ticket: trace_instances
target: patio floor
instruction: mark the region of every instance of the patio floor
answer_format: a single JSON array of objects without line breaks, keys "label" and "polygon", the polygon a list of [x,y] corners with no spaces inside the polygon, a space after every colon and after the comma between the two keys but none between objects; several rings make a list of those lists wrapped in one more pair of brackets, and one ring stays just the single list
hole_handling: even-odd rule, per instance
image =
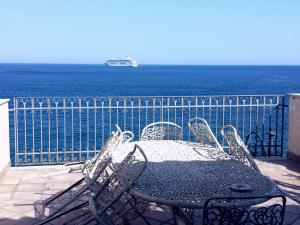
[{"label": "patio floor", "polygon": [[[28,167],[10,168],[8,172],[0,180],[0,225],[21,225],[33,224],[37,222],[41,219],[40,211],[38,206],[42,205],[43,200],[47,199],[53,194],[67,187],[75,181],[79,179],[81,175],[77,173],[52,176],[46,176],[43,175],[52,174],[66,169],[64,166],[44,166],[42,167]],[[279,184],[280,188],[286,191],[290,197],[287,200],[287,204],[285,218],[285,224],[300,225],[300,164],[287,160],[256,160],[263,173],[268,176]],[[52,224],[62,224],[58,220]]]}]

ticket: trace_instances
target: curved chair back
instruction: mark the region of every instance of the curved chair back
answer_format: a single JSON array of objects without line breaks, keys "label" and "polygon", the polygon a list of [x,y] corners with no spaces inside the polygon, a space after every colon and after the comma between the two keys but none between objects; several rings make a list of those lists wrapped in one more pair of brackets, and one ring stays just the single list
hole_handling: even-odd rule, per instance
[{"label": "curved chair back", "polygon": [[205,146],[208,146],[217,148],[223,151],[223,149],[219,143],[217,139],[211,130],[211,129],[206,120],[202,118],[196,117],[191,119],[190,119],[188,123],[189,128],[195,137],[195,141]]},{"label": "curved chair back", "polygon": [[260,172],[259,168],[258,167],[250,153],[235,129],[232,125],[225,125],[225,126],[221,128],[221,133],[224,138],[227,142],[229,147],[229,154],[233,156],[237,159],[241,161],[245,164],[251,167]]},{"label": "curved chair back", "polygon": [[[251,225],[282,225],[283,223],[285,210],[286,200],[285,196],[281,195],[274,195],[272,196],[246,197],[242,197],[214,198],[209,199],[205,202],[203,210],[203,225],[213,225],[217,224],[222,225],[228,224]],[[248,206],[251,201],[255,205]],[[274,205],[275,199],[282,200],[279,202],[278,200]],[[264,202],[263,205],[259,205],[260,202]]]},{"label": "curved chair back", "polygon": [[123,134],[123,138],[122,143],[127,143],[133,140],[134,136],[134,134],[130,131],[124,131]]},{"label": "curved chair back", "polygon": [[140,139],[143,140],[182,140],[182,128],[178,125],[174,123],[170,122],[155,122],[157,123],[152,123],[148,125],[142,130],[141,137]]}]

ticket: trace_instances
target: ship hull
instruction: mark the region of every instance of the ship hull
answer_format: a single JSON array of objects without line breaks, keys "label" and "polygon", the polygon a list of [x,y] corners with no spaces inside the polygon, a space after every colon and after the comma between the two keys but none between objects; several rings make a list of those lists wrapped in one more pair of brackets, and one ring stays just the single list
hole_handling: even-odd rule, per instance
[{"label": "ship hull", "polygon": [[105,62],[105,65],[113,67],[138,67],[138,65],[136,61],[128,60],[109,60]]}]

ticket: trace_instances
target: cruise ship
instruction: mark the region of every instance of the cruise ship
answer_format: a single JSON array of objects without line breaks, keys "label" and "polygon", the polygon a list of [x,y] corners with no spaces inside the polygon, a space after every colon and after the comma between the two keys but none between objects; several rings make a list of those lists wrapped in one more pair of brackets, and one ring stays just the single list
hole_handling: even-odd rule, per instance
[{"label": "cruise ship", "polygon": [[137,61],[129,57],[124,58],[126,59],[111,59],[106,61],[105,64],[105,65],[110,66],[121,67],[119,66],[134,67],[138,67],[138,65]]}]

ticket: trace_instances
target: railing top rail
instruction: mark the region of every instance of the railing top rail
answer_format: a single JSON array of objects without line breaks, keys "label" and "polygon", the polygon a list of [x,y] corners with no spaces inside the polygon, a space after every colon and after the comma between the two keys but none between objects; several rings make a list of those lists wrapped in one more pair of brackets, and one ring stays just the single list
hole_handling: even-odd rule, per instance
[{"label": "railing top rail", "polygon": [[283,94],[264,94],[252,95],[254,94],[246,95],[233,95],[228,94],[224,95],[189,95],[175,96],[169,95],[171,96],[166,95],[162,96],[149,96],[145,95],[137,96],[34,96],[14,97],[14,99],[28,99],[51,98],[183,98],[181,97],[188,98],[192,98],[196,97],[201,98],[207,98],[212,97],[210,98],[219,97],[263,97],[267,96],[268,97],[283,97],[287,95]]}]

